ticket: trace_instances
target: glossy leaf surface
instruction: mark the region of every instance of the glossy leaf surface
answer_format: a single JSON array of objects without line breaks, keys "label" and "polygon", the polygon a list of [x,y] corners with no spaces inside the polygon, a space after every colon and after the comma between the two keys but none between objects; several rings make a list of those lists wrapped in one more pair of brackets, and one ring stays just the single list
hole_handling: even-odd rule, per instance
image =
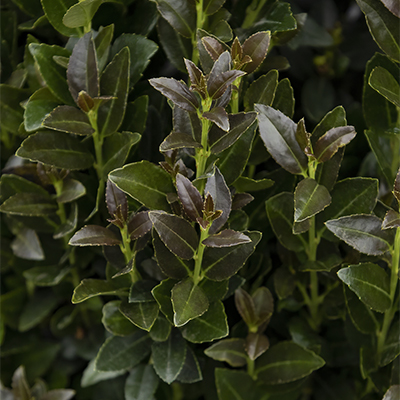
[{"label": "glossy leaf surface", "polygon": [[247,38],[242,47],[243,51],[243,56],[248,56],[251,58],[251,62],[247,63],[243,68],[244,72],[250,73],[254,72],[260,65],[266,56],[270,40],[271,34],[267,31],[262,32],[258,32]]},{"label": "glossy leaf surface", "polygon": [[87,225],[81,229],[70,239],[69,244],[76,246],[98,246],[102,245],[109,246],[120,245],[121,241],[112,231],[106,228],[100,226],[94,225]]},{"label": "glossy leaf surface", "polygon": [[205,239],[202,243],[209,247],[221,248],[222,247],[230,247],[235,246],[246,243],[251,243],[251,239],[243,233],[237,232],[230,229],[226,229],[217,234],[212,235]]},{"label": "glossy leaf surface", "polygon": [[119,309],[124,316],[135,325],[141,329],[146,331],[150,331],[155,322],[159,311],[159,307],[155,300],[148,302],[138,302],[132,303],[122,302]]},{"label": "glossy leaf surface", "polygon": [[400,88],[399,84],[396,80],[391,73],[382,67],[376,67],[371,73],[369,79],[369,85],[373,88],[388,100],[392,103],[398,107],[400,107],[400,98],[399,96]]},{"label": "glossy leaf surface", "polygon": [[260,104],[268,106],[271,106],[275,95],[275,91],[278,84],[278,71],[274,70],[270,70],[267,74],[260,77],[251,84],[247,90],[244,99],[245,110],[252,110],[255,104]]},{"label": "glossy leaf surface", "polygon": [[177,174],[176,179],[176,184],[178,195],[182,203],[184,209],[189,218],[195,221],[197,218],[202,217],[203,201],[202,197],[197,189],[187,178],[180,174]]},{"label": "glossy leaf surface", "polygon": [[121,289],[120,285],[114,281],[108,281],[97,279],[84,279],[75,289],[73,294],[72,301],[73,304],[79,303],[93,297],[101,295],[120,295],[127,294],[125,289]]},{"label": "glossy leaf surface", "polygon": [[221,340],[209,347],[205,350],[205,354],[209,357],[219,361],[227,362],[230,365],[234,367],[240,367],[246,365],[245,340],[237,338],[231,339],[225,339]]},{"label": "glossy leaf surface", "polygon": [[141,364],[135,367],[130,373],[126,380],[125,387],[125,400],[150,400],[154,394],[158,386],[159,382],[158,378],[154,371],[153,367],[149,364],[145,365]]}]

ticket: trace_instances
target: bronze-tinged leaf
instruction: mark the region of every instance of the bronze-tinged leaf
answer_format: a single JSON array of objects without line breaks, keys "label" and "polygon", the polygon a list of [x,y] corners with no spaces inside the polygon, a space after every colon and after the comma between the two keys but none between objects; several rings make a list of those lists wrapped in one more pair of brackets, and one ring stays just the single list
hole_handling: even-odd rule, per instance
[{"label": "bronze-tinged leaf", "polygon": [[246,291],[240,288],[235,291],[235,304],[238,311],[244,321],[248,327],[256,326],[257,322],[257,318],[256,314],[255,307],[252,297]]},{"label": "bronze-tinged leaf", "polygon": [[232,210],[237,210],[242,208],[254,200],[254,197],[248,193],[235,193],[232,200]]},{"label": "bronze-tinged leaf", "polygon": [[231,47],[231,56],[234,61],[237,59],[240,60],[242,59],[243,50],[239,40],[236,36]]},{"label": "bronze-tinged leaf", "polygon": [[118,212],[120,213],[124,221],[126,221],[128,216],[128,205],[127,198],[124,192],[118,188],[115,184],[108,180],[106,190],[106,202],[109,213],[112,217],[119,218]]},{"label": "bronze-tinged leaf", "polygon": [[317,141],[314,146],[314,153],[319,162],[325,162],[329,160],[338,150],[340,148],[346,145],[356,136],[356,132],[353,126],[346,126],[340,127],[332,128],[321,137]]},{"label": "bronze-tinged leaf", "polygon": [[112,246],[119,245],[121,242],[119,238],[110,230],[106,228],[100,226],[94,225],[86,225],[76,233],[69,241],[69,245],[78,246],[102,246],[100,245],[108,246]]},{"label": "bronze-tinged leaf", "polygon": [[152,211],[149,215],[155,229],[166,246],[176,255],[184,259],[191,259],[197,249],[198,243],[198,237],[196,232],[189,222],[178,216],[160,212]]},{"label": "bronze-tinged leaf", "polygon": [[269,45],[271,35],[269,31],[262,32],[258,32],[249,37],[243,44],[242,48],[243,50],[243,56],[248,55],[252,60],[244,66],[243,69],[245,72],[250,73],[254,72],[260,65],[265,58]]},{"label": "bronze-tinged leaf", "polygon": [[254,360],[264,353],[269,347],[269,341],[267,337],[265,335],[256,333],[249,333],[247,337],[246,338],[245,345],[245,349],[247,353],[247,354],[251,360]]},{"label": "bronze-tinged leaf", "polygon": [[215,107],[209,111],[202,114],[203,117],[213,122],[221,129],[226,132],[229,131],[230,127],[228,115],[224,108],[220,107]]},{"label": "bronze-tinged leaf", "polygon": [[201,144],[193,139],[193,137],[186,133],[178,132],[173,130],[163,141],[160,146],[160,151],[163,152],[183,148],[202,148]]},{"label": "bronze-tinged leaf", "polygon": [[149,80],[150,84],[157,90],[169,99],[175,104],[185,110],[191,112],[197,112],[197,108],[199,107],[198,100],[185,84],[172,78],[154,78]]},{"label": "bronze-tinged leaf", "polygon": [[184,60],[187,71],[189,75],[190,81],[192,85],[196,85],[201,88],[203,81],[204,83],[204,77],[202,71],[191,61],[185,58]]},{"label": "bronze-tinged leaf", "polygon": [[[400,3],[396,0],[381,0],[381,1],[390,12],[399,18],[400,18]],[[398,391],[400,388],[397,388]],[[386,400],[386,399],[387,398],[383,399]]]},{"label": "bronze-tinged leaf", "polygon": [[217,247],[215,248],[237,246],[237,245],[251,242],[251,240],[248,236],[244,234],[230,229],[226,229],[217,234],[212,235],[205,239],[202,243],[208,247]]},{"label": "bronze-tinged leaf", "polygon": [[152,223],[149,217],[149,211],[143,211],[136,214],[132,214],[129,220],[128,225],[128,231],[132,240],[135,240],[143,236],[150,231],[152,227]]},{"label": "bronze-tinged leaf", "polygon": [[184,133],[190,136],[199,143],[201,142],[201,135],[202,127],[199,119],[197,113],[188,112],[179,107],[174,107],[173,112],[173,130],[176,132]]},{"label": "bronze-tinged leaf", "polygon": [[382,229],[399,228],[400,226],[400,213],[397,212],[393,210],[389,210],[386,214],[382,224]]},{"label": "bronze-tinged leaf", "polygon": [[209,54],[211,58],[215,61],[217,61],[220,56],[225,50],[225,49],[221,43],[213,37],[208,36],[202,38],[201,41],[203,45]]},{"label": "bronze-tinged leaf", "polygon": [[196,221],[196,219],[202,217],[203,204],[203,200],[201,195],[197,188],[193,185],[189,179],[178,173],[176,177],[176,184],[178,195],[180,199],[185,212],[192,221]]},{"label": "bronze-tinged leaf", "polygon": [[297,124],[296,132],[295,136],[298,143],[303,151],[308,147],[310,147],[311,143],[310,139],[311,135],[306,130],[304,118],[302,118]]}]

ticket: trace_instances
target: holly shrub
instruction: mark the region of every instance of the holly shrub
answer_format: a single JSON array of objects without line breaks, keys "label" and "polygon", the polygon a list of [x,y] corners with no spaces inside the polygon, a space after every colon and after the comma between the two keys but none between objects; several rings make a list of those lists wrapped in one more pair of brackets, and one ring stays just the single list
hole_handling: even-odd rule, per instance
[{"label": "holly shrub", "polygon": [[5,400],[197,400],[394,400],[400,397],[399,272],[400,246],[400,8],[397,0],[5,0],[1,6],[1,299],[1,398]]}]

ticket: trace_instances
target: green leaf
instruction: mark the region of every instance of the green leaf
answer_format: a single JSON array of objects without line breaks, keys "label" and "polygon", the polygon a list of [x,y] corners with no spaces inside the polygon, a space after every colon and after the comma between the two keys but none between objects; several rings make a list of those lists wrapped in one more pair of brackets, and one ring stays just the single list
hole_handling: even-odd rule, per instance
[{"label": "green leaf", "polygon": [[175,132],[185,133],[197,142],[201,144],[201,138],[202,126],[198,117],[196,113],[188,112],[179,107],[174,107],[173,112],[173,128]]},{"label": "green leaf", "polygon": [[173,253],[182,258],[187,260],[192,258],[198,246],[198,237],[196,232],[189,222],[180,217],[170,214],[158,212],[150,212],[149,215],[155,229],[164,243]]},{"label": "green leaf", "polygon": [[400,98],[399,94],[400,92],[400,88],[399,84],[392,74],[384,68],[379,66],[373,69],[369,77],[369,82],[370,86],[392,103],[396,106],[400,108]]},{"label": "green leaf", "polygon": [[141,364],[135,367],[130,373],[126,380],[125,387],[125,400],[151,400],[159,384],[159,380],[157,376],[154,371],[153,367],[149,364],[145,365]]},{"label": "green leaf", "polygon": [[254,385],[254,380],[246,372],[242,371],[231,370],[220,368],[215,368],[215,377],[218,396],[218,400],[228,400],[232,399],[239,400],[255,400]]},{"label": "green leaf", "polygon": [[372,36],[381,49],[393,59],[398,62],[400,62],[400,49],[398,33],[398,18],[391,13],[380,1],[364,0],[356,0],[359,6],[365,15],[368,27]]},{"label": "green leaf", "polygon": [[123,131],[137,132],[143,134],[145,130],[148,112],[149,97],[146,95],[139,97],[132,102],[128,102],[126,110],[126,115],[130,117],[124,119],[122,126]]},{"label": "green leaf", "polygon": [[59,131],[76,134],[77,135],[90,135],[94,133],[94,130],[91,125],[88,118],[85,113],[78,109],[74,107],[68,106],[59,106],[46,116],[42,123],[42,126]]},{"label": "green leaf", "polygon": [[375,216],[371,215],[365,215],[361,214],[344,217],[334,220],[330,220],[325,223],[326,227],[338,237],[360,252],[371,255],[380,255],[389,250],[393,241],[393,236],[391,231],[385,231],[381,230],[382,220]]},{"label": "green leaf", "polygon": [[262,139],[267,149],[277,163],[292,174],[301,174],[307,169],[307,158],[301,149],[295,137],[297,127],[294,122],[279,111],[267,106],[256,104],[255,109],[258,113],[258,118],[260,133]]},{"label": "green leaf", "polygon": [[399,356],[400,352],[400,341],[398,333],[399,331],[399,319],[393,321],[392,325],[388,332],[382,352],[380,362],[379,360],[379,365],[382,367],[389,364]]},{"label": "green leaf", "polygon": [[24,116],[24,127],[27,132],[32,132],[41,128],[43,120],[45,119],[48,114],[52,111],[60,104],[59,100],[55,97],[47,87],[45,87],[36,91],[29,99],[25,107]]},{"label": "green leaf", "polygon": [[95,369],[99,371],[109,372],[114,371],[128,370],[134,367],[142,361],[150,352],[150,340],[147,333],[140,331],[129,336],[123,337],[113,336],[107,339],[100,349],[95,362]]},{"label": "green leaf", "polygon": [[196,187],[184,176],[178,173],[176,176],[176,182],[177,192],[180,200],[187,216],[194,221],[198,218],[202,217],[203,203],[202,197]]},{"label": "green leaf", "polygon": [[239,287],[235,292],[235,302],[236,308],[241,316],[243,320],[249,328],[257,325],[257,319],[254,302],[251,296],[246,291]]},{"label": "green leaf", "polygon": [[275,96],[272,105],[273,108],[280,111],[285,115],[291,118],[293,117],[295,105],[294,92],[292,87],[288,78],[285,78],[280,81],[277,86],[275,92]]},{"label": "green leaf", "polygon": [[113,56],[125,47],[128,47],[130,52],[130,90],[132,90],[133,86],[138,82],[149,63],[152,56],[157,52],[158,48],[156,43],[142,36],[133,34],[121,34],[115,41],[111,49],[111,56]]},{"label": "green leaf", "polygon": [[75,4],[75,0],[41,0],[42,6],[47,18],[53,27],[59,32],[65,36],[69,37],[72,36],[81,36],[82,32],[81,29],[70,28],[64,25],[63,18],[68,9],[69,9]]},{"label": "green leaf", "polygon": [[191,38],[196,29],[196,11],[195,4],[190,1],[186,0],[156,0],[157,8],[163,18],[167,20],[172,27],[181,35],[188,38]]},{"label": "green leaf", "polygon": [[173,382],[178,376],[184,364],[186,356],[187,348],[186,344],[182,337],[181,333],[177,329],[173,329],[168,339],[164,342],[155,342],[152,346],[152,356],[154,363],[154,368],[158,376],[164,381],[169,384]]},{"label": "green leaf", "polygon": [[188,278],[173,286],[171,298],[174,312],[174,324],[178,327],[185,325],[189,321],[198,317],[205,313],[209,306],[208,300],[202,289],[198,286],[194,284],[191,278]]},{"label": "green leaf", "polygon": [[36,267],[31,268],[23,272],[24,277],[29,281],[33,282],[37,286],[54,286],[61,282],[64,277],[70,272],[70,267],[61,267],[57,264],[56,266]]},{"label": "green leaf", "polygon": [[223,300],[227,293],[229,284],[229,280],[219,281],[213,281],[206,278],[203,278],[199,284],[199,285],[206,295],[210,303],[214,302],[218,300]]},{"label": "green leaf", "polygon": [[248,258],[254,251],[255,247],[261,239],[261,233],[256,231],[251,232],[246,232],[246,235],[249,236],[252,242],[232,247],[224,248],[214,248],[206,247],[204,251],[204,255],[202,267],[205,276],[212,280],[222,281],[231,277],[242,267]]},{"label": "green leaf", "polygon": [[1,123],[1,128],[13,132],[17,132],[19,127],[23,120],[23,109],[20,104],[29,97],[29,93],[27,90],[14,87],[4,84],[0,84],[0,101]]},{"label": "green leaf", "polygon": [[225,337],[229,334],[229,328],[227,322],[227,317],[224,310],[224,306],[221,300],[210,304],[208,309],[204,314],[189,322],[182,328],[182,334],[185,339],[193,343],[201,343],[213,341]]},{"label": "green leaf", "polygon": [[173,324],[173,313],[174,313],[171,300],[171,294],[172,290],[176,283],[176,281],[172,279],[164,279],[159,285],[155,287],[152,291],[153,296],[159,305],[162,312],[167,318],[170,323]]},{"label": "green leaf", "polygon": [[234,186],[238,192],[252,192],[257,191],[264,190],[270,187],[274,184],[274,181],[270,179],[264,178],[265,179],[256,180],[249,178],[241,176],[234,182]]},{"label": "green leaf", "polygon": [[248,355],[251,360],[255,360],[256,359],[260,356],[266,351],[268,350],[270,344],[268,339],[265,335],[256,333],[249,333],[246,339],[245,347]]},{"label": "green leaf", "polygon": [[31,135],[26,139],[22,143],[16,154],[20,157],[28,159],[32,161],[36,161],[59,168],[74,170],[86,169],[91,167],[94,161],[93,157],[89,150],[75,137],[69,136],[68,134],[56,132],[48,130],[44,130]]},{"label": "green leaf", "polygon": [[18,327],[19,332],[24,332],[29,330],[37,325],[53,311],[56,307],[59,301],[59,300],[50,289],[44,289],[46,290],[37,291],[24,308],[20,316]]},{"label": "green leaf", "polygon": [[11,248],[14,255],[20,258],[31,260],[44,260],[45,256],[39,238],[34,230],[25,227],[20,229],[11,244]]},{"label": "green leaf", "polygon": [[230,247],[235,246],[246,243],[251,243],[251,239],[243,233],[237,232],[230,229],[226,229],[217,234],[211,235],[201,242],[208,247],[220,248],[225,247]]},{"label": "green leaf", "polygon": [[84,301],[90,298],[95,297],[101,295],[127,295],[126,288],[122,288],[118,282],[112,281],[108,281],[97,279],[84,279],[74,290],[72,298],[72,303],[76,304]]},{"label": "green leaf", "polygon": [[146,331],[150,331],[158,315],[159,311],[159,307],[156,301],[152,301],[148,302],[140,302],[132,303],[122,302],[120,306],[120,310],[123,315],[127,318],[135,325],[141,329]]},{"label": "green leaf", "polygon": [[254,72],[262,63],[266,56],[270,41],[271,35],[267,30],[263,32],[258,32],[247,38],[243,44],[242,48],[243,52],[243,56],[249,56],[251,59],[251,61],[242,67],[244,72],[250,73]]},{"label": "green leaf", "polygon": [[225,2],[227,0],[205,0],[203,4],[203,12],[207,15],[211,15],[217,12],[222,6]]},{"label": "green leaf", "polygon": [[175,191],[169,174],[159,167],[147,161],[144,160],[137,163],[128,164],[121,168],[115,170],[110,173],[109,178],[113,183],[123,191],[143,204],[148,208],[169,211],[170,207],[166,199],[166,195]]},{"label": "green leaf", "polygon": [[66,49],[55,45],[50,46],[46,44],[41,44],[31,43],[29,46],[29,50],[36,62],[40,73],[47,86],[50,90],[62,103],[70,105],[75,105],[69,91],[66,79],[66,73],[65,69],[56,63],[53,58],[55,56],[70,57],[70,52]]},{"label": "green leaf", "polygon": [[130,69],[130,53],[129,48],[124,47],[119,53],[115,55],[112,61],[107,66],[100,78],[100,95],[113,97],[113,99],[102,104],[98,110],[98,126],[100,134],[104,137],[110,135],[118,130],[123,120],[127,103],[127,98],[129,89]]},{"label": "green leaf", "polygon": [[251,84],[247,90],[244,97],[244,104],[246,111],[253,110],[256,103],[268,106],[271,106],[275,96],[275,92],[278,84],[278,70],[270,70],[267,74],[260,77]]},{"label": "green leaf", "polygon": [[112,246],[119,245],[122,241],[109,229],[96,225],[86,225],[77,232],[74,235],[69,241],[69,245],[76,246]]},{"label": "green leaf", "polygon": [[353,126],[346,126],[344,127],[339,127],[333,128],[328,131],[322,136],[318,140],[315,144],[313,149],[315,156],[319,162],[325,162],[332,158],[332,157],[338,150],[340,148],[346,145],[356,136],[356,132]]},{"label": "green leaf", "polygon": [[310,375],[313,371],[323,367],[325,363],[323,359],[311,351],[304,348],[292,342],[284,341],[273,346],[262,356],[256,362],[256,370],[257,378],[262,380],[264,384],[280,384],[294,381]]},{"label": "green leaf", "polygon": [[86,27],[90,26],[92,20],[95,14],[103,1],[101,0],[81,0],[68,9],[63,17],[62,21],[66,27],[73,28]]},{"label": "green leaf", "polygon": [[347,268],[343,268],[338,271],[338,276],[359,298],[363,302],[370,308],[379,312],[385,312],[391,305],[391,301],[389,293],[390,287],[390,281],[388,276],[384,270],[376,264],[370,263],[364,263],[356,265],[351,265]]},{"label": "green leaf", "polygon": [[[152,340],[157,342],[161,342],[165,341],[169,337],[171,330],[171,324],[160,312],[150,332],[150,336]],[[172,317],[173,313],[172,309],[172,305],[171,307],[171,319]]]},{"label": "green leaf", "polygon": [[151,291],[156,285],[155,281],[147,279],[142,279],[132,284],[130,291],[129,298],[129,303],[154,302],[154,300]]},{"label": "green leaf", "polygon": [[105,372],[97,371],[95,368],[95,359],[92,359],[89,363],[85,370],[83,371],[82,378],[80,383],[82,388],[86,388],[87,387],[95,384],[104,380],[112,379],[117,377],[125,373],[125,371],[119,371]]},{"label": "green leaf", "polygon": [[55,202],[51,199],[49,195],[43,196],[45,195],[34,193],[17,193],[5,201],[0,207],[0,211],[9,214],[29,216],[46,216],[50,214],[54,214],[57,210],[57,206]]},{"label": "green leaf", "polygon": [[382,224],[382,229],[388,229],[399,228],[400,226],[400,213],[397,212],[393,210],[389,210],[386,214]]},{"label": "green leaf", "polygon": [[59,225],[59,227],[54,231],[53,238],[55,239],[59,239],[75,231],[76,227],[77,227],[78,217],[78,207],[76,203],[73,203],[72,206],[69,217],[68,218],[64,224]]},{"label": "green leaf", "polygon": [[252,125],[256,118],[256,113],[252,112],[247,113],[229,114],[229,125],[230,127],[228,132],[226,132],[219,127],[215,125],[210,129],[209,136],[209,141],[211,148],[211,152],[215,154],[219,154],[220,153],[234,144],[247,130]]},{"label": "green leaf", "polygon": [[114,31],[114,23],[105,27],[100,27],[97,35],[94,39],[94,41],[97,57],[98,65],[98,69],[100,73],[106,64],[107,63],[110,49],[110,45],[113,37]]},{"label": "green leaf", "polygon": [[102,322],[107,331],[116,336],[127,336],[137,331],[137,328],[121,313],[120,308],[121,301],[118,300],[114,300],[107,303],[103,306],[102,313]]},{"label": "green leaf", "polygon": [[215,126],[219,127],[222,131],[228,132],[230,129],[229,119],[227,113],[223,107],[214,107],[208,112],[203,113],[202,116],[207,119],[213,122],[214,122]]},{"label": "green leaf", "polygon": [[186,354],[186,358],[183,366],[176,380],[183,383],[192,383],[200,381],[203,379],[202,372],[198,361],[193,351],[190,347],[186,346],[187,349]]},{"label": "green leaf", "polygon": [[238,338],[231,339],[224,339],[219,341],[208,348],[204,352],[207,356],[215,360],[219,361],[226,362],[233,367],[241,367],[247,364],[246,354],[245,349],[245,340]]},{"label": "green leaf", "polygon": [[186,148],[202,148],[202,145],[186,133],[177,132],[173,130],[163,141],[160,146],[160,152],[164,152],[177,149]]},{"label": "green leaf", "polygon": [[294,210],[295,208],[294,218],[295,222],[302,222],[320,212],[331,203],[331,197],[328,190],[324,186],[320,185],[313,179],[308,178],[301,181],[297,186],[294,195]]},{"label": "green leaf", "polygon": [[199,106],[197,98],[195,96],[183,82],[176,80],[172,78],[154,78],[149,80],[150,84],[157,90],[179,107],[187,111],[192,112],[197,112],[197,109]]}]

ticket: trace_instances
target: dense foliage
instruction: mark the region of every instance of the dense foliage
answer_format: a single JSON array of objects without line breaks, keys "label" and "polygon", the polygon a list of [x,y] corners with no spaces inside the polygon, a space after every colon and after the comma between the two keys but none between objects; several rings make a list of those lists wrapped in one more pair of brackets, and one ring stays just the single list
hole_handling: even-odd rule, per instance
[{"label": "dense foliage", "polygon": [[253,400],[398,399],[400,392],[399,286],[400,236],[400,8],[396,0],[291,0],[8,0],[1,4],[1,277],[1,399],[80,400]]}]

